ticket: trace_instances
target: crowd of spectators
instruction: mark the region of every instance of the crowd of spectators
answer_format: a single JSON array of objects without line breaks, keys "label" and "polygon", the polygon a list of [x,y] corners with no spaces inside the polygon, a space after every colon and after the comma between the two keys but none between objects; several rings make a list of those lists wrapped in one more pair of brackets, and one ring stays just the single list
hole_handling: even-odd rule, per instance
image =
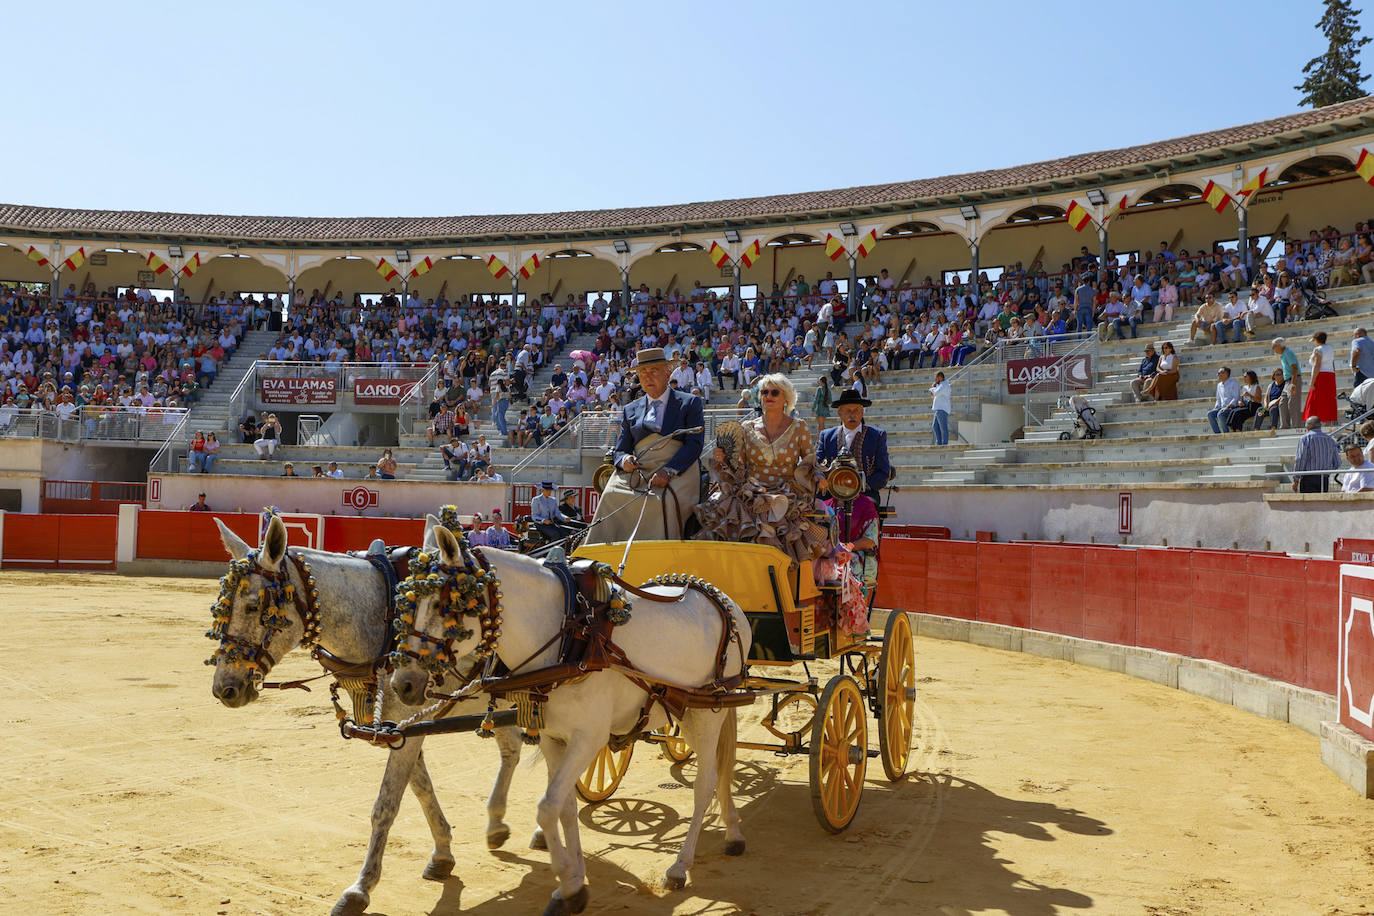
[{"label": "crowd of spectators", "polygon": [[[131,289],[120,295],[113,287],[100,294],[92,285],[79,293],[72,284],[54,302],[46,295],[35,295],[20,289],[0,285],[0,388],[4,406],[11,409],[40,408],[69,419],[87,408],[127,408],[142,413],[192,406],[237,346],[244,328],[241,310],[228,309],[204,319],[188,303],[157,299],[146,289]],[[94,424],[101,413],[88,411],[82,416]]]}]

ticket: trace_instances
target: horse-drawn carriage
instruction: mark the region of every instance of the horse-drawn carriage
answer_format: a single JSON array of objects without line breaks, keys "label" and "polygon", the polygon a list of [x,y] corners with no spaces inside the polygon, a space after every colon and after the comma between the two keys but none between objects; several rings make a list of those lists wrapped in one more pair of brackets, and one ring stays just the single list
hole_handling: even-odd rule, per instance
[{"label": "horse-drawn carriage", "polygon": [[[844,632],[838,613],[838,588],[815,587],[809,570],[802,571],[781,550],[767,545],[695,541],[655,541],[634,543],[623,576],[630,581],[649,582],[671,569],[678,577],[706,579],[730,596],[743,609],[752,633],[748,673],[738,692],[769,701],[771,708],[761,723],[776,741],[739,741],[738,747],[782,754],[809,754],[811,794],[816,817],[825,830],[838,833],[851,823],[859,804],[869,756],[880,757],[886,777],[895,781],[906,772],[911,746],[915,693],[914,653],[909,620],[902,610],[889,611],[882,639]],[[630,762],[633,744],[619,750],[605,748],[577,785],[584,800],[597,801],[610,797]],[[613,565],[621,559],[624,544],[579,547],[576,555]],[[647,733],[644,740],[662,745],[672,759],[686,759],[681,739],[671,731]],[[811,661],[837,659],[841,668],[822,685],[809,669]],[[781,669],[801,664],[807,669],[802,679],[766,676],[759,669]],[[878,722],[878,747],[870,750],[865,705]]]},{"label": "horse-drawn carriage", "polygon": [[[313,551],[290,554],[280,519],[270,518],[257,551],[224,533],[234,561],[215,608],[216,696],[231,706],[249,700],[282,653],[305,644],[354,697],[354,716],[339,711],[342,733],[394,750],[374,814],[374,837],[357,884],[346,892],[335,912],[360,912],[380,871],[380,855],[400,791],[409,782],[432,817],[437,849],[426,874],[446,875],[453,862],[418,746],[423,736],[447,733],[537,732],[551,775],[536,818],[560,881],[549,913],[578,913],[586,904],[585,877],[571,795],[573,787],[589,802],[610,798],[625,773],[636,738],[659,744],[674,761],[698,753],[694,816],[680,855],[664,878],[669,887],[682,887],[711,798],[718,797],[730,856],[745,850],[730,786],[737,748],[809,755],[811,795],[816,819],[831,833],[846,829],[858,810],[869,757],[880,757],[888,779],[900,779],[909,762],[915,695],[914,655],[909,619],[900,609],[889,612],[881,640],[855,630],[840,612],[845,584],[816,587],[811,573],[773,546],[705,541],[651,541],[578,547],[571,563],[467,547],[455,516],[446,525],[431,517],[424,546],[406,553],[409,575],[395,584],[391,601],[369,597],[381,558],[353,559]],[[489,805],[488,844],[499,845],[510,833],[501,820],[519,737],[502,743],[502,772]],[[774,740],[737,740],[736,709],[760,700],[771,704],[760,724]],[[349,665],[327,642],[331,626],[352,636]],[[840,668],[822,685],[810,665],[825,659]],[[411,715],[397,722],[387,715],[386,697],[396,697]],[[857,482],[831,475],[830,490],[858,492]],[[867,712],[878,720],[878,747],[870,750]],[[376,636],[383,632],[392,651],[374,649]],[[503,591],[520,597],[507,614]],[[456,705],[474,714],[450,716]],[[335,605],[356,606],[345,615]]]}]

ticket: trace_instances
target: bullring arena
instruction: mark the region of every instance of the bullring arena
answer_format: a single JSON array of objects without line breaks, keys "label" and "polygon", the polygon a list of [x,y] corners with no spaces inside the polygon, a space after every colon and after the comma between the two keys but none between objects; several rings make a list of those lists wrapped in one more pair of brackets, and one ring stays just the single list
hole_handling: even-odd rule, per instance
[{"label": "bullring arena", "polygon": [[[212,695],[206,631],[228,561],[215,520],[253,546],[280,520],[284,547],[332,552],[421,543],[424,515],[451,504],[472,537],[521,533],[545,484],[590,516],[603,493],[602,456],[617,434],[637,348],[667,347],[679,389],[701,389],[704,437],[755,415],[749,385],[779,375],[800,393],[796,417],[818,427],[843,387],[867,391],[865,424],[885,430],[890,458],[872,618],[877,633],[897,610],[911,619],[915,694],[883,693],[883,716],[905,700],[914,724],[905,775],[891,780],[870,760],[853,821],[828,834],[813,813],[816,757],[742,749],[732,778],[748,852],[735,859],[713,810],[684,890],[662,881],[688,830],[697,760],[676,764],[643,742],[610,798],[578,807],[592,913],[1321,913],[1374,913],[1374,582],[1369,489],[1321,485],[1370,449],[1359,342],[1374,310],[1374,96],[1172,140],[1002,169],[870,187],[672,206],[512,216],[354,219],[249,217],[0,205],[3,401],[0,411],[0,591],[12,622],[0,636],[9,776],[0,792],[0,894],[27,913],[324,913],[361,865],[386,751],[342,739],[322,681],[233,710]],[[520,765],[509,796],[510,841],[489,851],[483,807],[496,767],[495,742],[437,734],[424,745],[438,799],[453,828],[453,876],[423,880],[432,841],[417,803],[402,801],[370,914],[539,912],[555,884],[548,852],[527,848],[546,781],[542,762]],[[1335,360],[1326,430],[1357,457],[1314,466],[1302,415],[1313,410],[1284,368],[1330,341]],[[1292,403],[1221,404],[1226,377],[1277,371]],[[799,663],[769,671],[820,688],[840,665],[783,634]],[[1209,289],[1265,300],[1196,328]],[[799,578],[771,586],[779,634],[805,603]],[[315,677],[320,667],[297,651],[272,670],[272,680]],[[767,703],[740,708],[740,740],[760,742]],[[1142,365],[1145,344],[1177,352],[1176,371]],[[936,371],[950,376],[949,402],[938,401]]]}]

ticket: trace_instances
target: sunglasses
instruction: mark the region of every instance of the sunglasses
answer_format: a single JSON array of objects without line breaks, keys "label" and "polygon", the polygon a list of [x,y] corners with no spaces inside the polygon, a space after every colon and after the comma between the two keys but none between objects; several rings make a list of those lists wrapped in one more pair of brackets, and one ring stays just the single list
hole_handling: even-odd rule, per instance
[{"label": "sunglasses", "polygon": [[780,396],[782,393],[782,391],[778,389],[766,389],[759,392],[764,396]]}]

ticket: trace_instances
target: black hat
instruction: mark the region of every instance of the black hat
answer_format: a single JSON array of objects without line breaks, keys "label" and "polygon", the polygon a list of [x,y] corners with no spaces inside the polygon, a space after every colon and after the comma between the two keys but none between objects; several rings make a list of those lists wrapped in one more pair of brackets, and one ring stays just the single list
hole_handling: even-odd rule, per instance
[{"label": "black hat", "polygon": [[842,392],[839,398],[832,400],[830,407],[835,408],[842,406],[856,404],[865,407],[871,406],[872,402],[870,399],[863,397],[856,389],[850,388]]},{"label": "black hat", "polygon": [[546,480],[541,482],[541,489],[547,489],[551,490],[554,489],[554,485],[552,481]]}]

